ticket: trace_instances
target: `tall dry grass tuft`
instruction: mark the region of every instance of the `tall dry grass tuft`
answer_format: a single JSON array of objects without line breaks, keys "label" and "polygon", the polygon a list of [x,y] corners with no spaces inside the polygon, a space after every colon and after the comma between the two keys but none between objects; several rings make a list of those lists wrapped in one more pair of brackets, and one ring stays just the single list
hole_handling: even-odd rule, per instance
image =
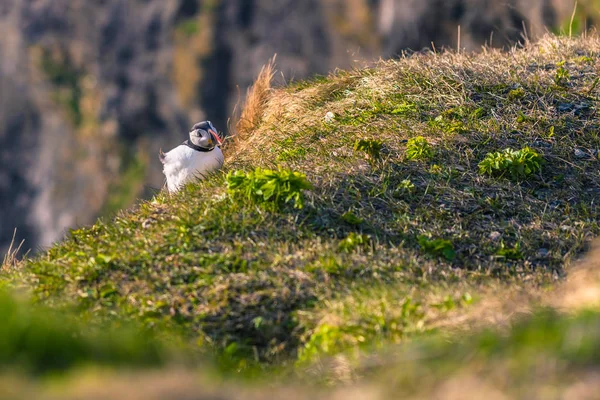
[{"label": "tall dry grass tuft", "polygon": [[9,248],[4,256],[2,264],[0,266],[0,271],[5,270],[11,269],[17,266],[19,261],[17,256],[21,249],[24,243],[24,240],[21,241],[19,245],[15,248],[15,242],[17,229],[15,227],[12,239]]},{"label": "tall dry grass tuft", "polygon": [[248,90],[247,96],[239,119],[235,125],[236,135],[235,141],[242,141],[250,137],[261,121],[264,111],[265,106],[271,92],[271,83],[275,73],[275,64],[276,54],[261,70],[255,82]]}]

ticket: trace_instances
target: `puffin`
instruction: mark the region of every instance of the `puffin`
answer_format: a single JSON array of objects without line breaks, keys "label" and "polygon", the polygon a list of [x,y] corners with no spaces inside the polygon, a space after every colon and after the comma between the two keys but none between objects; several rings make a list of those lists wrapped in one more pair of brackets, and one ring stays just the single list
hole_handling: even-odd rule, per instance
[{"label": "puffin", "polygon": [[169,151],[165,154],[161,150],[158,157],[163,165],[163,172],[166,178],[166,182],[167,188],[170,193],[175,193],[187,183],[196,179],[203,179],[209,174],[220,169],[223,165],[224,161],[224,157],[220,147],[223,142],[223,136],[219,134],[217,130],[210,121],[203,121],[194,125],[189,133],[189,139],[185,141],[180,145]]}]

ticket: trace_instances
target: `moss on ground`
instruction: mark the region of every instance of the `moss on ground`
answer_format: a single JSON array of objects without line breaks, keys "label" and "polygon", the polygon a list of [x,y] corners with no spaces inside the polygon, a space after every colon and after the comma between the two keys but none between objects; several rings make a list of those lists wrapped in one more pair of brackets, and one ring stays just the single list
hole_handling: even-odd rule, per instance
[{"label": "moss on ground", "polygon": [[[346,351],[367,349],[369,345],[386,346],[430,333],[460,313],[468,313],[474,298],[494,287],[516,287],[533,292],[547,287],[566,275],[571,262],[600,231],[597,200],[600,194],[597,72],[600,43],[595,37],[573,40],[549,37],[536,44],[507,54],[489,50],[479,55],[455,54],[417,54],[408,58],[383,62],[372,68],[336,74],[272,91],[265,106],[261,123],[250,139],[228,146],[225,171],[170,196],[164,192],[111,220],[100,220],[93,226],[72,231],[64,242],[2,274],[5,284],[29,289],[34,299],[51,307],[76,306],[81,317],[92,320],[127,319],[158,330],[176,330],[192,342],[214,351],[240,369],[250,364],[281,365],[312,361]],[[227,190],[227,175],[249,178],[266,170],[303,173],[310,185],[299,185],[303,208],[278,201],[291,192],[285,184],[277,184],[269,197],[255,186],[251,200]],[[530,148],[543,159],[541,167],[517,179],[479,173],[479,166],[488,154],[507,149]],[[271,199],[278,199],[277,207],[263,207]]]}]

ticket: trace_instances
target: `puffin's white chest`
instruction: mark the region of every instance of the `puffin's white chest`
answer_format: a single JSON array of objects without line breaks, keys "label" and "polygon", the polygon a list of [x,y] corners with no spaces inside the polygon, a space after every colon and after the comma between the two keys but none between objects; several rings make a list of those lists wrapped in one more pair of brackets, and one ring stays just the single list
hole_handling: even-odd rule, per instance
[{"label": "puffin's white chest", "polygon": [[224,162],[224,158],[220,148],[216,147],[212,151],[206,152],[197,151],[185,145],[181,145],[165,154],[163,171],[166,177],[168,191],[175,192],[188,182],[195,179],[202,179],[208,174],[221,168]]}]

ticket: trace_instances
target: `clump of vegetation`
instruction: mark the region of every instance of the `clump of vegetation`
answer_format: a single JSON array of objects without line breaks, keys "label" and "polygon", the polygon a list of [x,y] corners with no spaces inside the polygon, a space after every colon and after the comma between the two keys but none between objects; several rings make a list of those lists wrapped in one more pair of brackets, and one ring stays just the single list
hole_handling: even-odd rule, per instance
[{"label": "clump of vegetation", "polygon": [[528,147],[525,147],[519,150],[508,148],[500,152],[488,153],[484,159],[479,164],[479,171],[483,174],[500,177],[508,176],[513,179],[517,180],[525,178],[541,170],[543,159],[536,151]]},{"label": "clump of vegetation", "polygon": [[303,159],[306,155],[308,151],[304,148],[301,147],[299,148],[284,150],[277,156],[277,160],[280,161],[290,161],[299,160]]},{"label": "clump of vegetation", "polygon": [[392,111],[391,110],[391,114],[396,115],[408,115],[416,113],[418,110],[418,108],[416,104],[407,102],[403,102],[401,103],[396,105]]},{"label": "clump of vegetation", "polygon": [[433,158],[433,150],[431,146],[425,138],[420,136],[413,138],[409,139],[407,143],[406,154],[406,160],[427,160]]},{"label": "clump of vegetation", "polygon": [[73,316],[61,314],[17,301],[0,289],[0,313],[2,320],[0,327],[0,368],[22,368],[31,373],[44,373],[65,370],[87,364],[119,366],[155,366],[162,363],[163,346],[146,334],[130,329],[110,329],[102,331],[78,324]]},{"label": "clump of vegetation", "polygon": [[372,163],[380,159],[381,151],[383,144],[382,140],[364,139],[357,139],[354,144],[354,152],[361,152],[365,153],[366,158]]},{"label": "clump of vegetation", "polygon": [[465,133],[467,129],[462,121],[456,119],[457,115],[454,114],[454,110],[450,112],[438,116],[434,119],[429,122],[430,126],[440,130],[444,133],[449,135],[460,134]]},{"label": "clump of vegetation", "polygon": [[398,343],[415,333],[423,331],[425,312],[423,305],[410,297],[406,297],[398,299],[385,292],[385,301],[374,300],[369,293],[360,293],[354,293],[354,307],[350,310],[342,306],[341,312],[347,319],[348,313],[354,317],[343,324],[335,325],[324,323],[315,329],[299,352],[298,361],[300,365],[352,349],[373,349],[385,341],[392,343]]},{"label": "clump of vegetation", "polygon": [[342,215],[342,220],[349,224],[354,226],[359,225],[364,222],[364,219],[357,216],[353,213],[353,212],[349,211]]},{"label": "clump of vegetation", "polygon": [[418,242],[424,252],[437,257],[443,257],[448,261],[452,261],[456,258],[456,253],[454,249],[454,246],[451,241],[444,239],[432,239],[425,235],[421,235],[418,239]]},{"label": "clump of vegetation", "polygon": [[350,252],[360,247],[368,247],[371,243],[371,238],[367,235],[363,234],[359,234],[352,232],[347,237],[340,241],[339,246],[340,250],[342,250],[346,252]]},{"label": "clump of vegetation", "polygon": [[295,208],[301,209],[304,205],[304,200],[303,191],[311,188],[312,186],[307,180],[305,174],[295,172],[285,169],[272,170],[268,169],[256,168],[255,170],[247,172],[243,171],[230,172],[227,176],[227,184],[229,193],[234,197],[240,197],[259,204],[267,203],[272,204],[278,207],[285,203],[292,203]]},{"label": "clump of vegetation", "polygon": [[414,192],[416,188],[414,184],[411,180],[407,179],[405,179],[400,182],[396,188],[395,192],[394,192],[397,196],[405,194],[410,194]]},{"label": "clump of vegetation", "polygon": [[558,69],[557,70],[554,77],[554,81],[556,85],[561,86],[568,82],[570,78],[570,74],[569,72],[565,67],[565,63],[566,62],[562,61],[561,62],[557,64]]},{"label": "clump of vegetation", "polygon": [[518,243],[513,247],[507,247],[504,242],[502,242],[500,248],[497,250],[496,255],[502,258],[510,260],[520,260],[524,257],[523,253],[521,249],[520,243]]},{"label": "clump of vegetation", "polygon": [[521,99],[524,97],[525,97],[525,90],[522,88],[512,89],[508,94],[508,100],[512,100],[513,101]]}]

